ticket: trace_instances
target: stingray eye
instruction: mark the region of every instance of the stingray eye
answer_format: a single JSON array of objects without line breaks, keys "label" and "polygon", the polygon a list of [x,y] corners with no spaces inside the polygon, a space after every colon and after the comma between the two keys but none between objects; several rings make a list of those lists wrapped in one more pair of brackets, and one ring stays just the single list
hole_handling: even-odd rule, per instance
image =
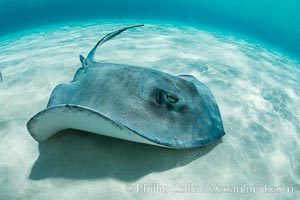
[{"label": "stingray eye", "polygon": [[162,90],[160,91],[158,91],[156,95],[156,100],[157,104],[161,105],[172,106],[176,106],[173,104],[176,104],[179,100],[179,98],[175,95],[171,95],[166,92]]},{"label": "stingray eye", "polygon": [[166,95],[167,100],[171,103],[173,104],[177,102],[178,100],[178,98],[168,95]]}]

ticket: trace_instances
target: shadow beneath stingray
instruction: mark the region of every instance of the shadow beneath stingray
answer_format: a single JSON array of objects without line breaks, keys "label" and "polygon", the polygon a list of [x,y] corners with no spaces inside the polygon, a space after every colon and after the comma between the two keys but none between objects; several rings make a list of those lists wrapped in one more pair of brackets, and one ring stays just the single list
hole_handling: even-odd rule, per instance
[{"label": "shadow beneath stingray", "polygon": [[98,179],[110,177],[125,181],[134,181],[150,173],[163,171],[186,165],[196,159],[209,153],[218,143],[200,148],[181,150],[171,149],[165,148],[122,140],[75,130],[66,130],[57,134],[46,141],[39,144],[39,156],[32,168],[29,178],[33,180],[39,180],[54,177],[60,177],[74,179]]}]

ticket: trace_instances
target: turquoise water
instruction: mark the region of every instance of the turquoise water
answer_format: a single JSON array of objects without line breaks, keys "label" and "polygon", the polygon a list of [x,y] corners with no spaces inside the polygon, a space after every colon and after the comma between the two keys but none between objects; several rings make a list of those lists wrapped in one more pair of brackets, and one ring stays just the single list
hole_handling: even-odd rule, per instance
[{"label": "turquoise water", "polygon": [[141,19],[170,20],[190,24],[205,26],[209,26],[240,34],[260,40],[283,50],[299,58],[300,54],[300,2],[296,0],[262,0],[251,1],[247,0],[231,1],[205,0],[184,0],[164,1],[154,0],[150,1],[124,0],[103,1],[95,0],[79,0],[73,1],[69,0],[59,1],[60,0],[44,1],[31,0],[25,1],[11,0],[9,1],[0,1],[0,22],[2,26],[0,33],[4,34],[43,24],[54,24],[58,22],[66,22],[82,20],[103,19],[124,19],[128,18],[133,19]]},{"label": "turquoise water", "polygon": [[[103,46],[97,53],[96,57],[98,61],[122,63],[148,67],[174,74],[191,74],[210,87],[218,103],[221,112],[226,133],[222,143],[204,148],[182,151],[173,150],[108,138],[76,131],[70,131],[39,145],[26,130],[26,122],[36,113],[45,108],[52,90],[57,84],[69,82],[80,65],[78,54],[85,55],[99,38],[95,33],[102,35],[118,27],[130,25],[132,21],[115,22],[107,21],[93,22],[75,23],[34,29],[14,35],[1,42],[0,62],[4,80],[0,87],[0,107],[0,125],[1,129],[0,150],[1,199],[55,199],[59,198],[70,199],[96,199],[100,196],[106,199],[160,199],[163,195],[164,199],[234,199],[299,199],[300,176],[299,171],[300,162],[299,157],[300,149],[299,124],[300,100],[299,89],[300,65],[292,59],[258,44],[250,43],[240,38],[199,29],[188,26],[181,26],[170,24],[146,23],[145,27],[129,31]],[[249,187],[268,187],[267,191],[227,192],[222,187]],[[270,192],[271,187],[290,188],[288,192]],[[185,191],[186,185],[192,185],[194,189]],[[156,189],[157,184],[169,192]]]},{"label": "turquoise water", "polygon": [[[53,2],[39,1],[3,1],[0,5],[0,18],[2,25],[0,43],[0,70],[3,76],[3,82],[0,87],[0,199],[157,199],[300,199],[300,116],[300,92],[299,34],[299,16],[297,12],[300,4],[295,1],[268,1],[231,3],[187,1],[176,1],[160,3],[116,2],[86,3],[78,1],[72,4],[68,1]],[[222,117],[226,134],[220,143],[203,148],[180,151],[129,142],[77,131],[67,131],[42,144],[38,144],[30,135],[26,128],[27,121],[35,114],[46,107],[51,92],[56,85],[71,81],[76,70],[81,66],[78,55],[86,55],[101,37],[111,31],[137,23],[146,23],[143,28],[131,30],[104,45],[97,51],[96,60],[101,61],[144,66],[176,75],[181,74],[191,74],[204,83],[210,88],[218,103]]]}]

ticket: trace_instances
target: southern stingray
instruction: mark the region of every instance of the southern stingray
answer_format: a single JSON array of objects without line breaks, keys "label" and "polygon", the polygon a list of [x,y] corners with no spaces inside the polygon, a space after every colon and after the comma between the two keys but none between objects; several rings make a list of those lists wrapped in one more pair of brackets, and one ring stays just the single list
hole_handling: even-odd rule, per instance
[{"label": "southern stingray", "polygon": [[218,106],[209,88],[191,75],[183,75],[175,76],[167,73],[144,67],[110,63],[96,62],[94,56],[97,49],[102,44],[128,29],[144,25],[137,25],[118,30],[108,34],[101,39],[89,53],[87,57],[79,56],[82,66],[77,71],[71,83],[57,85],[52,93],[46,109],[38,113],[28,121],[27,127],[32,137],[38,141],[43,141],[58,132],[65,129],[76,129],[137,142],[173,148],[192,148],[211,144],[225,134]]}]

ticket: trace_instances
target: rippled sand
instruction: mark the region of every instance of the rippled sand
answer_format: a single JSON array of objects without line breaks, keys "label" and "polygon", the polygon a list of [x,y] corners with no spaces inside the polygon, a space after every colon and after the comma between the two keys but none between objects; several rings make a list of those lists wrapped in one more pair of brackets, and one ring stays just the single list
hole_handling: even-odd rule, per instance
[{"label": "rippled sand", "polygon": [[[213,198],[226,199],[300,199],[300,83],[300,63],[264,46],[250,43],[235,37],[184,26],[148,24],[144,27],[125,32],[99,49],[96,57],[98,61],[121,63],[149,67],[176,75],[183,74],[191,74],[210,87],[219,105],[226,133],[222,142],[208,147],[188,150],[173,150],[129,142],[77,131],[66,131],[41,144],[33,140],[26,128],[26,122],[36,113],[45,108],[52,90],[59,83],[71,81],[76,70],[80,65],[78,55],[87,53],[102,36],[111,31],[135,23],[100,23],[60,25],[36,29],[0,38],[0,67],[3,77],[3,82],[0,87],[0,199],[142,199],[153,199],[161,197],[168,199],[209,199]],[[234,192],[233,188],[239,188],[239,192]],[[260,189],[253,192],[255,186]]]}]

